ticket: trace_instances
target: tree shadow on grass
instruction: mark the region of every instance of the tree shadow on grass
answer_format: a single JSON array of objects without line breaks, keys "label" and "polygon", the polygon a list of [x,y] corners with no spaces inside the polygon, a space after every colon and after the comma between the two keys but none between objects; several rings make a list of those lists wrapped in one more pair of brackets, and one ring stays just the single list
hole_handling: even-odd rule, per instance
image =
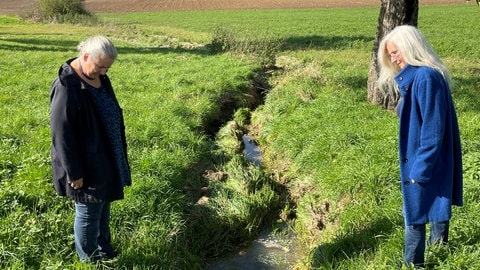
[{"label": "tree shadow on grass", "polygon": [[[69,40],[61,39],[61,34],[40,34],[36,37],[32,35],[14,34],[8,34],[8,37],[4,37],[0,42],[0,50],[13,51],[21,51],[52,52],[50,51],[59,52],[63,52],[76,51],[77,46],[81,40]],[[175,45],[163,47],[162,44],[149,46],[138,47],[134,46],[126,46],[118,45],[119,42],[114,41],[119,54],[158,54],[179,53],[187,53],[201,55],[213,55],[208,48],[203,47],[185,48],[179,45]]]},{"label": "tree shadow on grass", "polygon": [[[2,41],[8,44],[0,44],[0,49],[6,50],[17,51],[67,51],[74,50],[79,42],[67,40],[60,40],[56,38],[51,38],[55,35],[51,35],[52,37],[46,39],[47,35],[43,34],[39,38],[34,38],[30,35],[17,34],[18,37],[3,38]],[[9,34],[10,37],[14,34]]]},{"label": "tree shadow on grass", "polygon": [[[33,35],[26,36],[22,34],[10,34],[2,39],[2,43],[0,43],[0,50],[23,51],[50,51],[63,52],[74,51],[77,45],[81,40],[74,40],[62,39],[62,34],[40,34],[36,37]],[[358,47],[358,44],[364,44],[373,42],[374,37],[358,36],[324,36],[314,35],[312,36],[294,36],[284,39],[281,46],[280,51],[313,49],[322,50],[338,50]],[[185,48],[179,45],[165,46],[162,44],[140,47],[132,46],[134,47],[119,45],[115,44],[120,54],[126,53],[131,54],[135,54],[182,53],[188,53],[207,56],[214,54],[209,48],[210,43],[200,47]],[[53,37],[58,35],[58,38]]]},{"label": "tree shadow on grass", "polygon": [[349,261],[365,253],[374,253],[383,238],[378,236],[390,235],[396,226],[401,226],[401,224],[395,224],[390,220],[384,218],[375,221],[361,230],[338,236],[335,240],[330,243],[324,244],[317,247],[313,250],[312,264],[311,266],[316,269],[325,267],[331,269],[333,269],[343,261]]},{"label": "tree shadow on grass", "polygon": [[313,49],[322,50],[343,49],[354,48],[356,44],[371,43],[373,47],[374,36],[369,37],[365,36],[324,36],[314,35],[312,36],[294,36],[286,38],[283,43],[281,50],[300,50]]},{"label": "tree shadow on grass", "polygon": [[[458,101],[463,100],[463,101],[457,109],[460,111],[469,112],[476,112],[476,113],[480,112],[480,107],[477,102],[480,98],[480,91],[477,90],[480,88],[480,79],[475,74],[473,70],[471,75],[466,78],[454,78],[454,83],[458,86],[452,90],[452,94],[454,101]],[[464,89],[460,89],[461,86]]]}]

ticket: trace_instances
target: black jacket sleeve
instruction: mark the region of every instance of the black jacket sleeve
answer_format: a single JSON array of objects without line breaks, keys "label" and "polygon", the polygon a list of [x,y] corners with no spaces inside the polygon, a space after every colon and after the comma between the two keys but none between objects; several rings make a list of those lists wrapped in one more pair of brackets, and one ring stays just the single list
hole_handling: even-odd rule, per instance
[{"label": "black jacket sleeve", "polygon": [[78,137],[82,133],[75,129],[81,126],[77,123],[80,121],[80,111],[77,97],[77,93],[81,85],[69,85],[57,78],[51,86],[50,99],[50,122],[52,141],[52,156],[54,162],[58,162],[65,171],[68,180],[76,180],[84,176],[81,155],[81,149],[80,140]]}]

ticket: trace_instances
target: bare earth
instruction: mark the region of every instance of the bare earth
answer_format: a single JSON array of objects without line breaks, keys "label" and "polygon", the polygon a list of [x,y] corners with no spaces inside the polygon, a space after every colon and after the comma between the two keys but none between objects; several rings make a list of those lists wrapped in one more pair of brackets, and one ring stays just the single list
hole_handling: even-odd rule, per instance
[{"label": "bare earth", "polygon": [[[90,11],[95,13],[114,12],[154,11],[193,10],[214,10],[237,9],[276,9],[299,8],[320,8],[343,7],[371,7],[380,6],[380,0],[284,0],[85,0],[86,8]],[[0,14],[8,14],[21,12],[31,10],[36,1],[34,0],[0,0]],[[467,0],[420,0],[420,5],[464,4]]]}]

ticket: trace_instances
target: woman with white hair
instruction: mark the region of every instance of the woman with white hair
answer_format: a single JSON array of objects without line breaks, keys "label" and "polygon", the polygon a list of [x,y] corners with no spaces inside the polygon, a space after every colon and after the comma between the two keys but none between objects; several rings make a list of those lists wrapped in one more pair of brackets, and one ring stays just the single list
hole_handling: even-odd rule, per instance
[{"label": "woman with white hair", "polygon": [[76,251],[81,261],[92,262],[115,257],[117,253],[111,245],[110,224],[110,205],[112,201],[123,199],[123,188],[131,184],[131,176],[128,162],[123,115],[106,72],[116,60],[117,52],[112,42],[105,36],[95,36],[85,40],[78,45],[79,54],[77,58],[70,59],[60,67],[57,77],[51,86],[50,93],[50,123],[52,139],[52,147],[51,151],[54,185],[58,195],[69,197],[75,201],[74,235]]},{"label": "woman with white hair", "polygon": [[[400,92],[401,98],[396,109],[399,119],[399,152],[401,188],[403,200],[403,211],[405,226],[405,249],[404,257],[405,263],[423,267],[425,261],[425,245],[448,242],[449,221],[452,215],[452,205],[463,206],[463,187],[461,145],[457,118],[450,91],[453,85],[449,72],[427,41],[423,34],[414,26],[404,25],[395,28],[382,39],[378,53],[378,60],[381,68],[378,83],[381,90]],[[430,238],[426,241],[426,223],[430,223]]]}]

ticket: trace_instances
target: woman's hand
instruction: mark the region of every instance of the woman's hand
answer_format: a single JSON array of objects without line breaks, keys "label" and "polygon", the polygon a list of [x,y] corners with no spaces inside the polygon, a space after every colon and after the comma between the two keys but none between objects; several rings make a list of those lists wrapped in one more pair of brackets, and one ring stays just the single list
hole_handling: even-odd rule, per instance
[{"label": "woman's hand", "polygon": [[83,187],[83,176],[82,178],[69,182],[70,186],[74,189],[79,189]]}]

